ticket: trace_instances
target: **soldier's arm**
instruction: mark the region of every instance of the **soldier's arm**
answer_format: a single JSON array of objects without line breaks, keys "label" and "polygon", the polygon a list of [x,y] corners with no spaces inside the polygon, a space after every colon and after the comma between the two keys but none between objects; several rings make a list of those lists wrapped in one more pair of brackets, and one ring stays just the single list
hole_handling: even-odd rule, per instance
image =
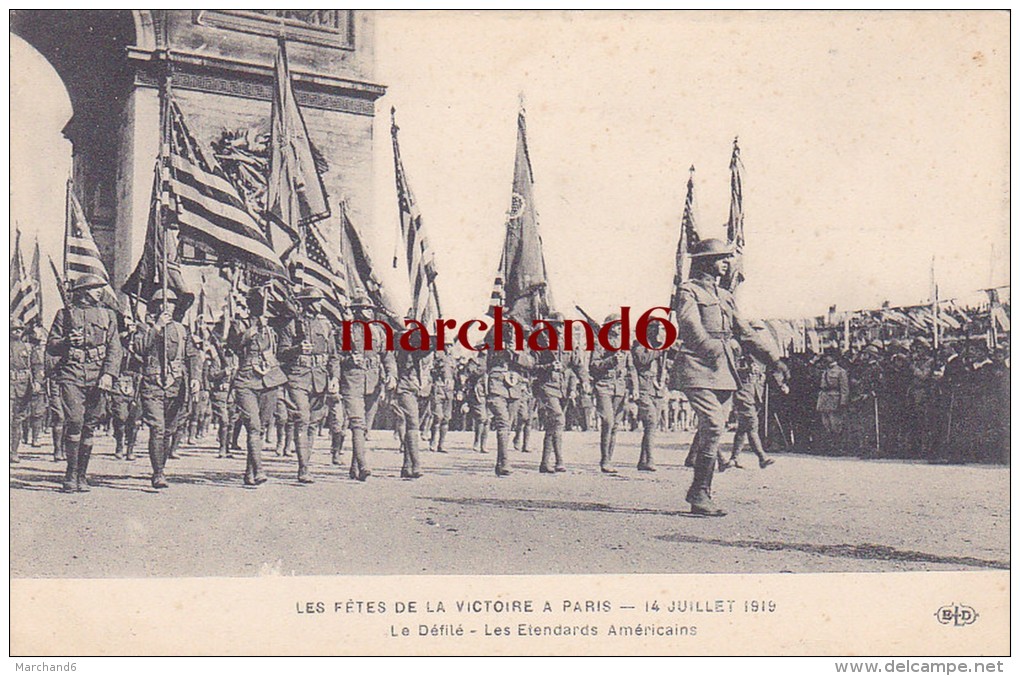
[{"label": "soldier's arm", "polygon": [[[626,370],[628,382],[628,389],[631,394],[636,396],[640,392],[637,365],[633,357],[634,357],[633,353],[629,353],[626,362]],[[651,354],[652,358],[654,359],[654,353]],[[650,353],[653,351],[649,350],[647,351]]]},{"label": "soldier's arm", "polygon": [[847,372],[841,369],[839,379],[840,403],[841,406],[846,406],[849,401],[849,382]]},{"label": "soldier's arm", "polygon": [[723,354],[725,349],[722,340],[709,335],[702,323],[696,297],[693,291],[685,288],[681,290],[679,307],[677,317],[680,338],[684,341],[684,346],[703,358],[715,358]]},{"label": "soldier's arm", "polygon": [[387,383],[394,382],[397,380],[398,374],[396,359],[395,355],[393,351],[383,350],[381,361],[384,373],[384,378]]},{"label": "soldier's arm", "polygon": [[101,373],[113,377],[118,377],[122,361],[123,353],[118,331],[118,324],[115,313],[109,309],[108,314],[110,320],[107,325],[105,342],[106,346],[106,354]]},{"label": "soldier's arm", "polygon": [[68,321],[68,313],[65,308],[61,308],[57,312],[54,318],[47,340],[47,353],[53,356],[65,356],[69,347],[67,340],[67,334],[69,330]]},{"label": "soldier's arm", "polygon": [[185,328],[185,366],[187,370],[189,382],[193,381],[197,381],[201,379],[203,365],[201,352],[191,339],[190,331]]},{"label": "soldier's arm", "polygon": [[300,344],[297,340],[297,335],[296,326],[298,319],[294,318],[281,326],[278,332],[278,356],[281,361],[288,362],[293,360],[301,354]]},{"label": "soldier's arm", "polygon": [[733,310],[733,324],[735,334],[742,340],[746,341],[751,347],[752,354],[765,364],[772,367],[776,366],[780,359],[780,357],[765,340],[763,340],[760,334],[755,330],[738,314],[734,303]]}]

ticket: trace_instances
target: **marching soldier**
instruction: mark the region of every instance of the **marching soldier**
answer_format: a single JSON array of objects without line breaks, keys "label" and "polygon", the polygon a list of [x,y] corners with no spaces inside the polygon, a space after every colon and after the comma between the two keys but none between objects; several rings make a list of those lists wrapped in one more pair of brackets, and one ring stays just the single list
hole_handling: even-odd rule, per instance
[{"label": "marching soldier", "polygon": [[133,461],[138,422],[141,410],[139,394],[141,359],[133,350],[136,333],[136,325],[130,317],[124,317],[124,329],[120,334],[123,353],[119,375],[116,379],[114,389],[110,396],[111,420],[115,442],[115,458]]},{"label": "marching soldier", "polygon": [[763,469],[775,463],[765,452],[759,433],[759,413],[764,401],[765,369],[761,362],[755,359],[748,348],[743,346],[738,354],[738,373],[740,382],[734,397],[734,406],[737,425],[730,457],[728,461],[720,460],[718,468],[720,473],[731,467],[742,468],[738,461],[739,456],[746,442],[758,458],[759,467]]},{"label": "marching soldier", "polygon": [[485,370],[485,353],[479,352],[467,362],[465,385],[470,417],[472,422],[474,439],[472,447],[475,452],[484,454],[488,452],[485,448],[489,429],[489,415],[486,402],[487,394],[487,378]]},{"label": "marching soldier", "polygon": [[282,387],[288,380],[280,367],[277,356],[277,336],[275,331],[266,321],[266,302],[264,292],[258,288],[252,288],[247,295],[248,318],[237,320],[231,327],[227,343],[228,347],[237,355],[238,367],[234,380],[234,394],[240,420],[247,433],[247,459],[244,481],[244,486],[257,487],[267,481],[262,462],[263,437],[268,420],[275,408]]},{"label": "marching soldier", "polygon": [[516,401],[514,406],[511,410],[511,426],[514,431],[513,446],[515,452],[530,453],[529,443],[532,420],[535,410],[535,401],[532,393],[531,374],[525,375],[526,386],[520,399]]},{"label": "marching soldier", "polygon": [[63,462],[67,459],[63,450],[64,416],[59,384],[56,380],[55,374],[61,359],[47,352],[44,357],[44,364],[45,374],[44,387],[46,391],[49,411],[51,433],[53,441],[53,462]]},{"label": "marching soldier", "polygon": [[67,468],[62,487],[63,492],[88,492],[87,470],[92,451],[94,426],[103,414],[106,393],[111,390],[119,370],[122,354],[115,311],[99,306],[100,291],[106,283],[97,277],[85,275],[68,285],[71,296],[70,306],[58,310],[49,333],[46,352],[61,359],[53,370],[53,378],[59,384],[64,420],[62,448],[67,460]]},{"label": "marching soldier", "polygon": [[217,458],[230,458],[230,436],[234,422],[234,402],[232,394],[232,383],[236,367],[236,356],[227,349],[223,340],[217,337],[219,334],[213,332],[209,342],[206,363],[212,413],[217,429],[217,437],[218,447]]},{"label": "marching soldier", "polygon": [[403,455],[401,478],[416,479],[423,476],[420,466],[419,455],[419,403],[422,392],[429,380],[429,361],[434,355],[426,346],[419,350],[411,350],[397,349],[395,353],[395,365],[397,377],[393,391],[393,403],[398,420],[398,429]]},{"label": "marching soldier", "polygon": [[[543,349],[536,351],[534,359],[534,395],[537,402],[539,415],[544,429],[543,450],[539,471],[546,474],[565,472],[562,455],[563,437],[566,422],[563,403],[566,396],[566,375],[569,371],[568,361],[571,354],[560,349],[550,349],[548,333],[545,338],[539,337],[538,342]],[[563,315],[557,312],[551,315],[548,321],[558,333],[562,333]]]},{"label": "marching soldier", "polygon": [[[497,436],[497,455],[495,469],[496,475],[501,477],[511,475],[507,458],[512,420],[512,416],[527,396],[529,385],[529,374],[534,362],[530,353],[507,349],[499,350],[489,349],[487,353],[487,380],[488,384],[487,403],[491,416],[491,425]],[[493,332],[491,329],[486,341],[489,345],[493,344]]]},{"label": "marching soldier", "polygon": [[30,361],[32,372],[32,389],[29,419],[31,446],[35,448],[39,447],[48,406],[47,399],[47,391],[45,385],[45,364],[46,352],[45,343],[46,339],[45,332],[41,325],[36,325],[25,331],[30,343],[31,355]]},{"label": "marching soldier", "polygon": [[[350,351],[343,351],[341,342],[339,371],[340,375],[340,389],[347,425],[351,432],[352,442],[352,458],[349,474],[350,478],[365,482],[371,474],[367,461],[367,411],[372,409],[381,394],[381,390],[369,391],[370,371],[374,369],[373,353],[377,353],[382,360],[385,376],[386,389],[393,389],[392,384],[396,380],[394,355],[386,349],[384,328],[375,323],[374,306],[366,296],[358,296],[351,306],[357,320],[368,323],[371,332],[372,350],[366,350],[363,332],[352,331]],[[338,332],[338,340],[342,340],[342,335]]]},{"label": "marching soldier", "polygon": [[[668,371],[665,352],[658,349],[650,349],[635,341],[632,346],[631,355],[637,379],[638,403],[638,418],[642,425],[641,451],[637,466],[638,471],[656,472],[653,456],[656,429],[659,424],[667,391],[666,382]],[[660,326],[657,321],[649,325],[648,342],[655,348],[661,347]]]},{"label": "marching soldier", "polygon": [[[617,429],[623,417],[625,401],[637,389],[634,381],[631,353],[623,350],[609,351],[598,343],[591,357],[589,368],[594,383],[597,405],[597,411],[600,422],[600,467],[602,472],[608,474],[616,474],[617,470],[612,465]],[[610,331],[609,338],[611,342],[618,342],[621,337],[620,315],[615,313],[606,317],[604,324],[615,323]]]},{"label": "marching soldier", "polygon": [[9,362],[10,394],[10,441],[9,462],[13,464],[21,461],[18,452],[22,437],[22,427],[25,420],[29,417],[34,383],[34,376],[31,362],[32,352],[30,344],[24,339],[25,329],[23,322],[15,318],[11,318],[10,327],[10,353]]},{"label": "marching soldier", "polygon": [[733,253],[729,246],[717,239],[706,239],[699,243],[691,254],[692,264],[689,280],[682,285],[678,315],[679,336],[682,341],[678,363],[678,378],[680,385],[698,416],[697,446],[694,461],[694,477],[686,497],[693,513],[708,516],[722,516],[726,513],[714,505],[711,496],[711,487],[718,454],[718,446],[728,418],[728,404],[739,382],[732,344],[735,338],[744,338],[750,347],[786,377],[787,369],[739,316],[732,294],[719,286],[719,280],[728,273]]},{"label": "marching soldier", "polygon": [[438,350],[433,353],[432,370],[431,405],[433,415],[431,433],[430,451],[446,454],[445,441],[452,416],[455,398],[456,380],[456,362],[448,350],[452,347],[453,342],[449,341],[446,346],[447,350]]},{"label": "marching soldier", "polygon": [[135,338],[134,347],[142,362],[140,388],[142,419],[149,429],[149,454],[152,470],[151,485],[157,489],[166,488],[165,464],[172,450],[173,439],[187,413],[187,400],[189,392],[194,396],[199,388],[198,376],[200,367],[197,353],[184,324],[174,319],[174,308],[180,309],[181,300],[173,290],[157,290],[148,303],[147,314],[155,319],[154,323]]},{"label": "marching soldier", "polygon": [[287,323],[280,332],[280,357],[283,369],[288,378],[286,401],[293,430],[294,447],[298,462],[298,482],[304,484],[313,483],[310,470],[311,444],[309,436],[312,425],[320,422],[327,412],[326,402],[327,394],[338,391],[337,352],[333,326],[319,310],[323,295],[317,288],[304,287],[295,295],[302,308],[301,314]]}]

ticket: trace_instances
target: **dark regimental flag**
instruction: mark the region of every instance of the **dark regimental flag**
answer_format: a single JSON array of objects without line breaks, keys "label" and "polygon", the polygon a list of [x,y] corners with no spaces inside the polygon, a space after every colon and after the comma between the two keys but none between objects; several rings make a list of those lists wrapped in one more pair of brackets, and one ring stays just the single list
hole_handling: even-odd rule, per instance
[{"label": "dark regimental flag", "polygon": [[248,211],[236,188],[228,179],[211,154],[207,154],[189,131],[182,113],[176,102],[171,101],[168,108],[170,135],[169,147],[165,149],[166,165],[163,201],[170,205],[163,223],[166,227],[179,229],[182,236],[201,242],[216,252],[220,260],[237,262],[249,270],[262,274],[287,278],[287,272],[279,257],[253,216]]},{"label": "dark regimental flag", "polygon": [[433,253],[429,245],[425,227],[419,210],[408,182],[401,158],[398,140],[398,128],[395,121],[395,109],[391,109],[391,130],[395,167],[395,176],[402,238],[404,243],[408,275],[411,288],[413,318],[430,326],[440,315],[440,306],[435,281],[437,275]]},{"label": "dark regimental flag", "polygon": [[75,194],[73,182],[68,180],[66,191],[66,208],[64,252],[64,282],[73,285],[82,279],[102,286],[101,304],[114,310],[121,311],[121,306],[112,287],[109,274],[102,260],[90,227],[80,203]]},{"label": "dark regimental flag", "polygon": [[696,222],[696,206],[694,180],[695,168],[692,164],[689,170],[689,178],[687,183],[685,203],[675,255],[675,269],[672,293],[669,306],[671,310],[675,311],[679,309],[680,288],[686,278],[685,267],[687,255],[700,240]]},{"label": "dark regimental flag", "polygon": [[740,151],[737,137],[733,143],[733,150],[730,163],[730,172],[731,196],[729,216],[727,224],[727,235],[729,244],[733,246],[736,253],[732,261],[728,275],[722,284],[732,292],[744,280],[742,255],[745,242],[744,233],[744,215],[742,195],[742,183],[743,165],[740,158]]},{"label": "dark regimental flag", "polygon": [[403,315],[396,312],[393,304],[380,278],[377,274],[362,237],[350,218],[348,203],[341,201],[339,210],[340,224],[340,257],[350,298],[364,294],[371,300],[380,318],[388,321],[398,330],[404,328],[400,319]]},{"label": "dark regimental flag", "polygon": [[38,235],[35,238],[31,263],[29,271],[37,290],[40,321],[44,314],[41,274],[41,255]]},{"label": "dark regimental flag", "polygon": [[281,38],[275,62],[273,98],[271,119],[270,164],[266,205],[268,215],[284,227],[296,232],[300,227],[329,217],[330,211],[325,189],[318,172],[307,129],[292,88],[285,42]]},{"label": "dark regimental flag", "polygon": [[160,186],[167,186],[166,172],[157,160],[145,238],[142,254],[135,268],[121,287],[128,296],[144,301],[150,299],[157,290],[161,289],[166,278],[166,287],[174,292],[181,301],[181,308],[185,310],[194,302],[194,294],[188,290],[182,276],[179,258],[178,232],[171,214],[165,206],[171,198],[168,192],[160,190]]},{"label": "dark regimental flag", "polygon": [[506,232],[500,265],[493,291],[493,301],[499,295],[509,314],[520,321],[529,322],[549,315],[551,306],[548,279],[541,238],[538,231],[538,221],[534,197],[534,179],[528,151],[525,112],[522,104],[518,116],[517,147],[510,209],[507,213]]},{"label": "dark regimental flag", "polygon": [[27,326],[33,323],[41,321],[39,295],[39,290],[26,269],[21,253],[20,240],[20,229],[16,233],[15,249],[10,264],[10,316],[12,320],[18,320]]},{"label": "dark regimental flag", "polygon": [[303,246],[290,257],[291,274],[294,281],[320,290],[323,294],[322,312],[338,323],[344,319],[344,308],[349,302],[348,286],[344,269],[339,259],[329,255],[325,239],[318,226],[314,224],[308,226],[305,233]]}]

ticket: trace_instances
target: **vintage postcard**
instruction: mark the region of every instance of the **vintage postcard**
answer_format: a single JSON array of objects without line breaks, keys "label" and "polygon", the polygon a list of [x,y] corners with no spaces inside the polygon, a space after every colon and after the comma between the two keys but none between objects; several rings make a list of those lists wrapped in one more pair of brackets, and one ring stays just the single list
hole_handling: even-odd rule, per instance
[{"label": "vintage postcard", "polygon": [[204,10],[10,10],[10,653],[29,666],[66,656],[295,655],[582,655],[933,656],[928,662],[873,661],[877,671],[936,671],[938,656],[966,656],[972,672],[1010,654],[1010,19],[1008,11],[847,12]]}]

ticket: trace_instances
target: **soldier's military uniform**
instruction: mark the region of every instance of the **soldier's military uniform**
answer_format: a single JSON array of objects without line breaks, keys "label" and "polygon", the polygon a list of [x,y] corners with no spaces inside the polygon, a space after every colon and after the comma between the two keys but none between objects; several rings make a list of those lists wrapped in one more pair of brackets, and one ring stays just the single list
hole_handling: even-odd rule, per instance
[{"label": "soldier's military uniform", "polygon": [[819,392],[815,409],[819,412],[825,439],[823,446],[830,453],[836,451],[842,444],[843,438],[845,409],[849,401],[849,383],[847,371],[840,366],[834,355],[825,356],[829,363],[819,378]]},{"label": "soldier's military uniform", "polygon": [[667,354],[661,350],[650,349],[635,341],[632,345],[631,356],[637,380],[638,402],[638,419],[642,426],[641,450],[637,466],[638,471],[656,471],[653,453],[655,443],[656,429],[659,424],[666,396]]},{"label": "soldier's military uniform", "polygon": [[234,394],[240,421],[247,431],[247,459],[244,481],[245,486],[259,486],[267,480],[262,463],[263,437],[268,420],[275,408],[281,388],[288,381],[278,362],[276,331],[268,325],[263,317],[265,300],[261,290],[253,289],[248,295],[248,306],[251,317],[238,319],[231,327],[228,337],[228,347],[237,355],[238,367],[234,380]]},{"label": "soldier's military uniform", "polygon": [[134,351],[142,360],[140,389],[142,420],[149,428],[148,450],[152,469],[151,485],[157,489],[167,487],[165,465],[172,449],[173,439],[186,415],[189,389],[193,395],[197,388],[200,365],[198,352],[190,338],[187,327],[180,322],[169,318],[169,314],[160,314],[167,303],[177,300],[173,291],[167,289],[166,296],[159,289],[150,301],[149,314],[158,318],[135,338]]},{"label": "soldier's military uniform", "polygon": [[207,363],[209,350],[200,332],[192,331],[191,336],[193,347],[197,354],[198,370],[196,376],[198,389],[190,401],[187,424],[187,443],[191,445],[204,436],[210,403],[210,398],[208,374],[209,368]]},{"label": "soldier's military uniform", "polygon": [[[487,380],[488,384],[487,403],[491,416],[491,427],[496,432],[497,442],[497,454],[495,472],[497,476],[506,476],[511,474],[507,458],[512,420],[512,415],[528,396],[529,382],[529,374],[534,362],[530,353],[506,349],[502,350],[489,349],[487,353]],[[493,344],[490,338],[487,343]]]},{"label": "soldier's military uniform", "polygon": [[878,453],[880,428],[879,423],[877,397],[882,388],[882,366],[880,361],[881,347],[878,343],[871,343],[855,356],[852,367],[848,375],[850,395],[849,412],[849,447],[863,457],[875,457]]},{"label": "soldier's military uniform", "polygon": [[475,357],[469,360],[466,366],[466,376],[465,381],[466,399],[470,407],[469,411],[473,429],[473,451],[480,453],[487,453],[485,448],[489,429],[489,415],[486,402],[487,396],[487,377],[485,369],[485,353],[478,353]]},{"label": "soldier's military uniform", "polygon": [[46,389],[49,412],[49,419],[53,444],[53,462],[59,462],[65,461],[66,457],[63,450],[64,416],[59,384],[55,378],[55,373],[61,359],[47,352],[44,359],[45,369],[45,375],[44,388]]},{"label": "soldier's military uniform", "polygon": [[715,239],[701,241],[691,256],[695,259],[690,280],[682,284],[678,314],[679,337],[682,341],[678,359],[678,381],[698,416],[697,446],[694,450],[694,478],[686,496],[693,513],[720,517],[726,513],[716,508],[711,499],[711,485],[717,462],[718,446],[728,418],[728,404],[740,381],[733,346],[735,337],[744,339],[747,346],[785,375],[786,368],[740,317],[732,294],[718,285],[718,279],[728,266],[718,262],[733,255],[727,244]]},{"label": "soldier's military uniform", "polygon": [[130,325],[122,334],[123,355],[119,374],[115,382],[114,389],[110,396],[110,411],[115,443],[115,458],[120,459],[134,460],[134,448],[141,411],[140,388],[142,359],[135,351],[136,330]]},{"label": "soldier's military uniform", "polygon": [[763,405],[766,374],[765,366],[747,350],[741,349],[738,359],[738,373],[740,381],[734,397],[734,411],[737,425],[730,460],[724,463],[720,463],[718,468],[721,473],[728,466],[741,467],[737,460],[746,440],[758,458],[760,467],[765,468],[775,462],[766,455],[759,433],[759,411]]},{"label": "soldier's military uniform", "polygon": [[24,327],[19,321],[12,319],[9,351],[10,407],[10,441],[9,460],[11,464],[21,461],[18,452],[22,437],[22,425],[29,416],[33,389],[35,384],[31,361],[32,353],[31,346],[24,338]]},{"label": "soldier's military uniform", "polygon": [[[617,430],[622,418],[627,397],[636,391],[636,383],[634,378],[631,353],[625,350],[609,351],[599,343],[592,354],[589,366],[590,373],[594,384],[600,428],[600,468],[603,473],[612,474],[618,473],[612,464]],[[605,324],[620,320],[620,315],[614,314],[606,318]],[[619,338],[614,330],[612,340]]]},{"label": "soldier's military uniform", "polygon": [[[293,427],[293,440],[298,462],[298,482],[313,483],[310,468],[311,447],[310,432],[312,425],[319,423],[327,413],[327,393],[338,389],[337,357],[336,342],[332,324],[313,305],[306,305],[301,314],[287,323],[280,332],[280,358],[282,367],[288,378],[286,401]],[[310,304],[322,299],[321,292],[306,287],[298,293],[298,300]]]},{"label": "soldier's military uniform", "polygon": [[[351,432],[352,442],[352,459],[348,476],[363,482],[372,474],[367,464],[367,412],[382,393],[369,391],[371,380],[378,372],[373,362],[371,352],[377,353],[382,360],[386,382],[396,380],[394,354],[386,349],[385,328],[373,322],[370,326],[372,350],[367,350],[362,332],[352,331],[349,351],[343,351],[343,334],[337,331],[337,339],[340,343],[339,359],[340,389],[347,425]],[[351,307],[369,322],[372,318],[372,306],[368,298],[357,297]]]},{"label": "soldier's military uniform", "polygon": [[236,370],[236,357],[231,351],[227,350],[224,341],[212,338],[207,349],[206,366],[206,374],[209,387],[212,416],[217,428],[217,437],[218,447],[217,458],[231,458],[229,445],[231,432],[235,421],[232,381]]},{"label": "soldier's military uniform", "polygon": [[456,364],[454,358],[448,351],[438,350],[433,353],[432,362],[432,376],[431,399],[432,420],[430,450],[435,452],[446,453],[445,442],[453,412],[455,397],[456,375]]},{"label": "soldier's military uniform", "polygon": [[394,406],[398,419],[398,433],[400,437],[403,459],[401,478],[416,479],[422,476],[419,457],[419,402],[423,390],[427,387],[429,379],[430,363],[434,355],[429,349],[417,350],[396,349],[395,354],[395,365],[397,377],[394,395]]},{"label": "soldier's military uniform", "polygon": [[112,388],[120,367],[122,352],[115,313],[110,309],[98,306],[92,294],[101,282],[82,276],[70,289],[74,297],[70,307],[61,308],[55,316],[47,342],[47,353],[60,359],[53,369],[53,378],[59,385],[64,418],[64,431],[62,445],[67,461],[67,468],[62,488],[66,492],[75,491],[88,492],[87,470],[92,451],[94,427],[102,415],[105,407],[106,391]]},{"label": "soldier's military uniform", "polygon": [[[558,344],[557,349],[550,349],[550,339],[547,331],[537,337],[538,346],[543,348],[535,352],[533,369],[534,377],[533,391],[544,432],[542,457],[539,469],[540,473],[551,474],[565,471],[562,454],[563,436],[566,422],[564,404],[567,394],[567,376],[571,352],[564,352]],[[558,313],[553,313],[548,322],[559,332],[563,325],[563,317]]]},{"label": "soldier's military uniform", "polygon": [[30,360],[32,372],[31,402],[29,416],[30,439],[32,448],[39,447],[48,408],[45,369],[46,350],[45,345],[45,336],[42,327],[38,325],[29,330],[31,354]]}]

